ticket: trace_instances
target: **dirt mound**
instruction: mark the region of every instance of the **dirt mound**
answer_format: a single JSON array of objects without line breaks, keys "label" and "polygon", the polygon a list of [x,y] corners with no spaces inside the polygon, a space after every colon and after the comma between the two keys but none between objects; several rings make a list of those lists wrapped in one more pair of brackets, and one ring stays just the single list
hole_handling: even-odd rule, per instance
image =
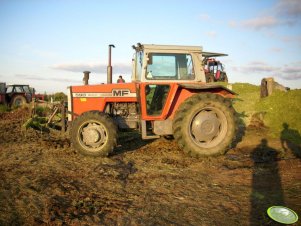
[{"label": "dirt mound", "polygon": [[0,120],[6,120],[19,121],[21,119],[28,118],[30,114],[30,112],[29,108],[25,107],[23,108],[18,108],[10,112],[1,112],[0,115]]},{"label": "dirt mound", "polygon": [[283,151],[280,140],[270,138],[260,129],[247,130],[241,142],[224,156],[214,158],[198,159],[185,156],[173,140],[160,139],[152,141],[142,141],[137,133],[121,133],[115,152],[108,158],[90,158],[80,155],[73,150],[67,138],[51,133],[47,134],[30,129],[25,133],[20,131],[25,114],[25,109],[7,114],[0,114],[0,225],[250,225],[276,225],[266,214],[267,207],[274,205],[286,205],[301,214],[301,160],[290,150]]}]

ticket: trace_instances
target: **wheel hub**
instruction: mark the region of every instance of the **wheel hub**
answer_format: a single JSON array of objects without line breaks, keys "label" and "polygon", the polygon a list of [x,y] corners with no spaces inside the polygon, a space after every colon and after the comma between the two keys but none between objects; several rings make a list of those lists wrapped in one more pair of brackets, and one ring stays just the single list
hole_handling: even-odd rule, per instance
[{"label": "wheel hub", "polygon": [[83,142],[87,145],[94,147],[100,146],[98,145],[102,143],[103,143],[105,139],[105,133],[102,127],[100,126],[95,124],[91,124],[91,123],[86,127],[84,128],[82,132],[82,136]]},{"label": "wheel hub", "polygon": [[196,115],[192,123],[191,128],[192,135],[200,142],[205,142],[210,141],[219,134],[220,126],[221,124],[219,120],[216,115],[212,112],[208,111],[202,111]]}]

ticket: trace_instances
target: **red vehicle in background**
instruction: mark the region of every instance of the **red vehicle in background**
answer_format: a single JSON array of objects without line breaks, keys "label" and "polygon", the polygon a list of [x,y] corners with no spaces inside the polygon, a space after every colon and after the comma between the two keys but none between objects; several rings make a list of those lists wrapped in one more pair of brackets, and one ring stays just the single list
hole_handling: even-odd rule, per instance
[{"label": "red vehicle in background", "polygon": [[21,84],[7,85],[6,87],[6,83],[0,83],[0,104],[6,104],[10,106],[21,106],[27,103],[30,103],[34,98],[40,100],[44,100],[44,95],[40,94],[35,94],[35,89],[30,87],[29,85],[19,85]]},{"label": "red vehicle in background", "polygon": [[205,74],[206,78],[206,82],[210,83],[213,82],[228,82],[228,79],[227,74],[226,74],[224,65],[219,61],[212,57],[228,56],[227,54],[219,53],[217,53],[203,52],[203,61]]}]

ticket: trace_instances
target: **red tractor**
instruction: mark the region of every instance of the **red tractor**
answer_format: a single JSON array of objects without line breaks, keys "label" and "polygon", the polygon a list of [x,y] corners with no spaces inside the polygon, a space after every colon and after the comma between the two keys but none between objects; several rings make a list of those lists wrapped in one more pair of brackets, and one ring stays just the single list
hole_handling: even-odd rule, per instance
[{"label": "red tractor", "polygon": [[112,84],[111,49],[114,45],[109,45],[109,55],[108,78],[107,84],[71,86],[68,89],[68,119],[71,125],[70,132],[72,146],[83,154],[93,156],[107,156],[113,151],[117,141],[118,129],[140,129],[143,139],[153,139],[162,136],[173,135],[180,148],[192,156],[211,156],[225,153],[232,143],[236,129],[235,113],[230,100],[236,93],[220,85],[206,83],[206,77],[202,62],[202,48],[198,46],[150,45],[138,43],[134,48],[135,56],[133,60],[132,83],[124,83]]},{"label": "red tractor", "polygon": [[204,57],[203,61],[206,79],[206,80],[208,83],[215,82],[228,82],[228,79],[227,74],[226,74],[224,65],[219,61],[212,57],[228,56],[227,54],[219,53],[217,53],[203,52],[202,55]]},{"label": "red tractor", "polygon": [[30,88],[29,85],[17,85],[17,84],[5,86],[7,85],[4,83],[0,83],[0,103],[4,104],[8,104],[9,106],[13,106],[18,107],[27,103],[29,103],[31,102],[34,95],[33,89]]}]

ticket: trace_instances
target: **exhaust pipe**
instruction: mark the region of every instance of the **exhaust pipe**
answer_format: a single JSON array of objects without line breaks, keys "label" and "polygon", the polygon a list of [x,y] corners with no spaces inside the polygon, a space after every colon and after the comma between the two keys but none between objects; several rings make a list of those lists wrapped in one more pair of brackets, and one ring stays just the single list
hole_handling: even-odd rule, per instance
[{"label": "exhaust pipe", "polygon": [[112,82],[112,74],[113,70],[111,64],[111,50],[112,46],[114,48],[116,47],[112,44],[110,44],[109,47],[108,61],[107,72],[107,84],[111,84]]},{"label": "exhaust pipe", "polygon": [[88,85],[89,81],[88,83],[89,79],[89,74],[92,72],[88,71],[84,71],[83,73],[84,73],[83,81],[84,85]]}]

